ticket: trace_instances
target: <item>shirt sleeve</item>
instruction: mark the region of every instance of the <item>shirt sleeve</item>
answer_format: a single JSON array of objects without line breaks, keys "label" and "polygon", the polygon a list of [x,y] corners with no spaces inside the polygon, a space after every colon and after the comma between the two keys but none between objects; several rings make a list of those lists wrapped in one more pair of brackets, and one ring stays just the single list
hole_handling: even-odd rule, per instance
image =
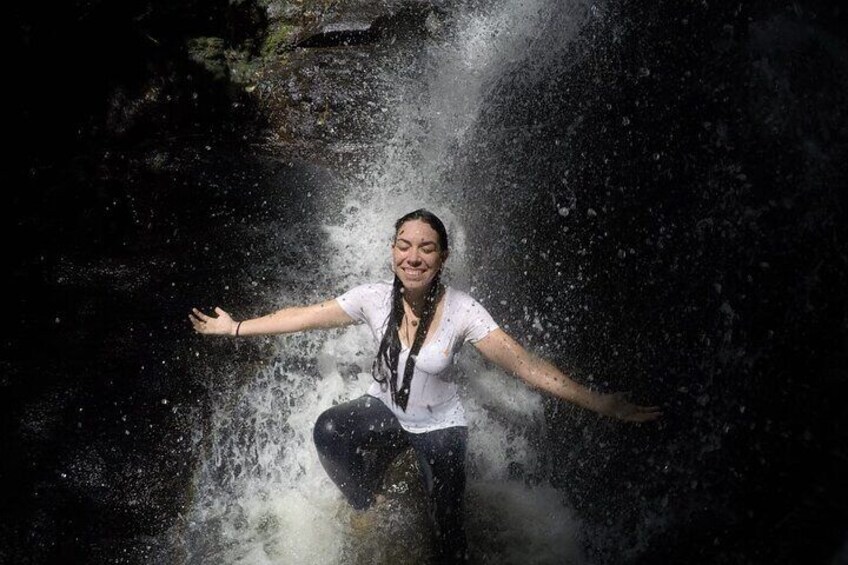
[{"label": "shirt sleeve", "polygon": [[499,327],[487,310],[478,302],[466,294],[466,298],[463,308],[465,316],[465,341],[473,344],[477,342]]},{"label": "shirt sleeve", "polygon": [[373,299],[373,290],[372,285],[366,284],[354,287],[336,298],[336,301],[345,312],[358,323],[367,322],[367,312]]}]

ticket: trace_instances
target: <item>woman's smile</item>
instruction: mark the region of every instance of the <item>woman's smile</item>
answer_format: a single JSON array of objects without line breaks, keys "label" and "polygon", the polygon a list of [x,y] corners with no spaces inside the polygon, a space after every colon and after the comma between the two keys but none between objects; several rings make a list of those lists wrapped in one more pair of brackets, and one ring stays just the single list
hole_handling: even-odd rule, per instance
[{"label": "woman's smile", "polygon": [[415,278],[420,277],[425,271],[422,269],[415,269],[407,267],[402,268],[402,270],[409,276]]},{"label": "woman's smile", "polygon": [[407,290],[417,292],[426,290],[441,268],[446,255],[443,251],[438,233],[427,223],[420,220],[410,220],[403,224],[397,233],[392,248],[393,263],[395,267],[395,272]]}]

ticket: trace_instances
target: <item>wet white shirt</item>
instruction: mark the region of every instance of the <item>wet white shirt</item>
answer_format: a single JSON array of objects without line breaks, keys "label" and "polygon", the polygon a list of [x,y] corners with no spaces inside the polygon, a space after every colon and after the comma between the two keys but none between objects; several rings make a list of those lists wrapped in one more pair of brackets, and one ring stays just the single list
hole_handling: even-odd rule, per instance
[{"label": "wet white shirt", "polygon": [[[372,383],[367,393],[383,402],[397,417],[402,427],[409,432],[420,433],[450,427],[467,425],[464,410],[459,397],[457,384],[453,379],[454,356],[465,342],[475,343],[499,327],[486,310],[466,293],[446,286],[443,310],[435,335],[428,335],[426,343],[420,349],[415,365],[406,411],[396,406],[392,400],[388,384]],[[358,285],[336,299],[344,311],[356,321],[367,323],[378,346],[383,337],[391,308],[392,283],[387,282]],[[411,349],[403,344],[398,361],[400,380]]]}]

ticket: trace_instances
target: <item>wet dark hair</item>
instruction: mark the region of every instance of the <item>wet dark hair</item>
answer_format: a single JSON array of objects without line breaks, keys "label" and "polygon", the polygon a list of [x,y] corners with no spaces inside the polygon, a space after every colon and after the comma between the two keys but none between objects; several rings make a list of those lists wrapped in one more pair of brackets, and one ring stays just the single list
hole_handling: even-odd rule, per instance
[{"label": "wet dark hair", "polygon": [[[436,309],[441,288],[441,269],[435,276],[425,298],[424,308],[403,372],[403,379],[399,386],[398,362],[401,349],[400,337],[398,332],[404,316],[403,297],[404,288],[396,274],[393,283],[391,309],[386,322],[386,329],[380,344],[372,369],[372,377],[382,385],[390,388],[392,401],[405,411],[408,401],[410,386],[418,353],[425,340]],[[433,213],[423,208],[411,212],[398,219],[395,224],[395,236],[406,222],[419,219],[432,227],[439,237],[440,253],[445,254],[448,250],[448,240],[447,231],[442,221]]]}]

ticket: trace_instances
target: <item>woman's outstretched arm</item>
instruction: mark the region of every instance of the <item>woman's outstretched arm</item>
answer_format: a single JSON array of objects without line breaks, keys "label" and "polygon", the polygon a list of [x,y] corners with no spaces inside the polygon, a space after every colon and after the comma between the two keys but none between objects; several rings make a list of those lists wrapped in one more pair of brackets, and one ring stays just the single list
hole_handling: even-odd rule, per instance
[{"label": "woman's outstretched arm", "polygon": [[354,323],[353,319],[344,311],[335,299],[312,305],[284,308],[265,316],[239,321],[234,320],[229,314],[219,307],[214,308],[217,316],[207,315],[194,307],[189,315],[189,319],[198,333],[210,335],[229,335],[238,336],[284,334],[313,329],[326,329],[345,326]]},{"label": "woman's outstretched arm", "polygon": [[573,380],[552,364],[532,355],[510,336],[501,329],[496,329],[474,344],[484,357],[506,371],[519,377],[532,386],[542,389],[558,397],[603,415],[634,422],[652,421],[662,415],[658,406],[641,406],[630,403],[623,393],[604,394],[593,391]]}]

